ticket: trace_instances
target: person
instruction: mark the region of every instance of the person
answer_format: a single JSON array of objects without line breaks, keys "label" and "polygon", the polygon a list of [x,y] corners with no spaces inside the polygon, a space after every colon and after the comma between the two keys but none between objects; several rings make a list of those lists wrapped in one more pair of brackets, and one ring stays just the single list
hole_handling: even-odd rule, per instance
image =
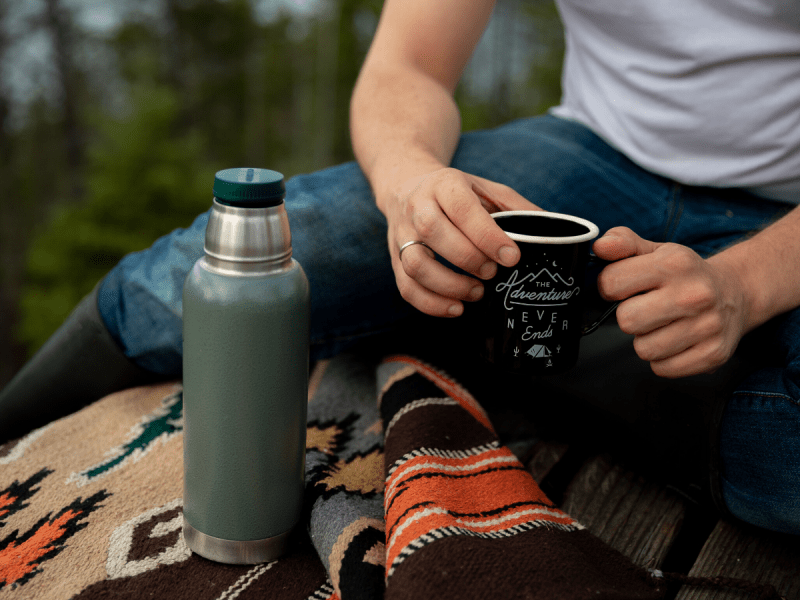
[{"label": "person", "polygon": [[[596,284],[603,299],[621,301],[616,315],[620,330],[633,337],[633,350],[660,380],[688,378],[723,368],[744,340],[755,340],[758,357],[725,400],[719,422],[719,502],[738,519],[772,530],[800,535],[800,208],[800,6],[751,0],[732,5],[718,0],[678,0],[674,2],[557,0],[566,38],[562,102],[545,115],[516,120],[492,130],[463,133],[453,91],[493,12],[493,0],[386,0],[377,30],[355,86],[351,103],[351,138],[357,161],[287,180],[287,201],[295,256],[305,268],[312,286],[312,359],[334,355],[361,339],[401,328],[419,316],[458,320],[500,265],[515,265],[520,250],[495,224],[489,213],[514,209],[542,209],[587,217],[607,232],[592,247],[599,258],[614,262],[601,271]],[[53,389],[79,391],[97,386],[78,400],[140,380],[146,374],[173,378],[181,373],[181,283],[200,254],[207,215],[202,215],[189,227],[169,234],[144,251],[127,256],[105,277],[64,326],[0,396],[0,411],[18,416]],[[96,369],[116,351],[114,367]],[[98,370],[106,372],[108,383],[96,384]],[[92,357],[75,347],[96,349]]]}]

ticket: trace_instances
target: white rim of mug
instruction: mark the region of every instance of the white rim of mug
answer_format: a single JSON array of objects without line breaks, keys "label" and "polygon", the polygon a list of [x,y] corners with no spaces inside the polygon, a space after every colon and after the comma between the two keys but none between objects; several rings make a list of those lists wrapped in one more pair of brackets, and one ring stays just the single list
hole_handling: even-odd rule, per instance
[{"label": "white rim of mug", "polygon": [[599,228],[592,222],[576,216],[559,213],[543,211],[523,210],[516,211],[505,211],[492,213],[491,216],[496,219],[500,217],[513,216],[533,216],[541,218],[546,218],[570,221],[584,226],[589,230],[586,233],[573,236],[536,236],[520,234],[503,230],[513,240],[519,242],[549,244],[574,244],[592,240],[599,235]]}]

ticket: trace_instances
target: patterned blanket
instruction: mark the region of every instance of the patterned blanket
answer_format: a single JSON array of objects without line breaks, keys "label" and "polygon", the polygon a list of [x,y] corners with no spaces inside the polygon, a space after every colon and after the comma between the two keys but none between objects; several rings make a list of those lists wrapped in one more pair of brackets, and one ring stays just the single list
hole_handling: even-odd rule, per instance
[{"label": "patterned blanket", "polygon": [[655,579],[600,541],[550,502],[517,458],[501,444],[485,412],[467,390],[445,374],[409,356],[392,356],[375,366],[345,354],[328,363],[310,396],[307,436],[305,511],[303,521],[293,534],[290,553],[275,562],[250,566],[220,565],[192,554],[182,540],[182,392],[179,383],[137,388],[110,395],[76,413],[0,447],[0,599],[83,600],[106,598],[145,598],[206,600],[262,599],[529,598],[610,599],[657,598],[664,594]]}]

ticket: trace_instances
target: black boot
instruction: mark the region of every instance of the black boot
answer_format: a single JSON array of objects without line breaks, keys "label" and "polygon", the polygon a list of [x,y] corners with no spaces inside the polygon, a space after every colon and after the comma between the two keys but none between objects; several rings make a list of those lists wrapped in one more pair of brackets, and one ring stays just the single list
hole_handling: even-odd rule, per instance
[{"label": "black boot", "polygon": [[81,301],[62,325],[34,356],[15,376],[0,393],[0,443],[19,437],[40,426],[71,413],[108,394],[130,387],[154,382],[164,378],[136,366],[125,356],[106,328],[97,306],[98,286]]}]

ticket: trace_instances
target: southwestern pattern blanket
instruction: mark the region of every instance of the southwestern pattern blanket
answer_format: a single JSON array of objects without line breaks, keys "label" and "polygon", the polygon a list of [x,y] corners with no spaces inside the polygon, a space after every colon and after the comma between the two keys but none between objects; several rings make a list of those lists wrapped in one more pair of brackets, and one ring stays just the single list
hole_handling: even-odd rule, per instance
[{"label": "southwestern pattern blanket", "polygon": [[296,599],[503,598],[631,599],[662,597],[658,581],[599,540],[550,502],[512,452],[500,443],[490,420],[472,395],[448,375],[409,356],[391,356],[375,366],[345,354],[328,363],[309,400],[304,522],[294,531],[291,552],[275,562],[251,566],[220,565],[191,554],[181,537],[182,479],[182,392],[179,384],[140,387],[111,395],[76,413],[0,447],[0,599],[79,600],[156,597],[168,600]]}]

